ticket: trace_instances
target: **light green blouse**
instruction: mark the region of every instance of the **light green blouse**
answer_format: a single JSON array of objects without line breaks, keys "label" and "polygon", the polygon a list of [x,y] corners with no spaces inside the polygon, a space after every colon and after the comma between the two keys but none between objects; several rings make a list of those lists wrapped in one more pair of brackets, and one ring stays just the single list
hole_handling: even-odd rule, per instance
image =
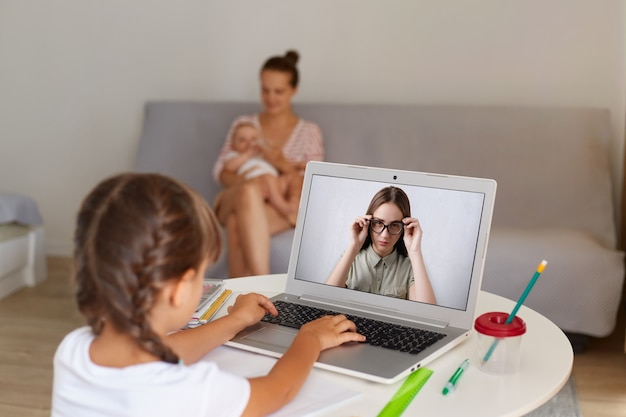
[{"label": "light green blouse", "polygon": [[351,289],[390,296],[398,298],[407,299],[410,286],[414,284],[414,277],[411,263],[408,257],[399,255],[396,250],[382,259],[371,246],[363,250],[359,251],[352,264],[348,273],[348,278],[346,282],[346,287]]}]

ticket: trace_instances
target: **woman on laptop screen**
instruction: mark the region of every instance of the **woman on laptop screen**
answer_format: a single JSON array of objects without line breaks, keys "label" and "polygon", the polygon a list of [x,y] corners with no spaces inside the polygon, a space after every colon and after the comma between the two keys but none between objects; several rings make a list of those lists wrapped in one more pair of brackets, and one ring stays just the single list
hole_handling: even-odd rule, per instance
[{"label": "woman on laptop screen", "polygon": [[350,237],[348,246],[327,280],[327,284],[421,302],[436,304],[436,298],[425,267],[421,249],[422,231],[418,219],[411,217],[409,200],[405,192],[398,187],[390,186],[382,189],[375,194],[370,203],[365,215],[356,217],[350,227]]}]

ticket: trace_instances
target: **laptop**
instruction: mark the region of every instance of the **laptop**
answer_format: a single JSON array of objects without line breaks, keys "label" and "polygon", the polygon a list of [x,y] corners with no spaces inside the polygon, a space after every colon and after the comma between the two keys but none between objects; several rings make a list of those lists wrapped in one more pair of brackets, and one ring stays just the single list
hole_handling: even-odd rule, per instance
[{"label": "laptop", "polygon": [[[314,366],[380,383],[393,383],[443,354],[467,339],[473,323],[477,298],[481,284],[496,193],[496,181],[486,179],[321,162],[309,162],[306,167],[299,211],[288,268],[285,292],[272,298],[275,305],[295,306],[300,309],[346,314],[350,319],[357,320],[357,332],[362,319],[374,321],[373,329],[386,328],[387,324],[434,336],[430,338],[430,345],[418,349],[367,343],[349,343],[322,352]],[[409,198],[411,217],[417,218],[423,232],[421,246],[425,268],[435,296],[434,304],[400,298],[399,294],[383,295],[365,290],[327,284],[327,280],[348,245],[352,223],[356,217],[365,215],[373,195],[389,186],[400,188]],[[278,358],[286,351],[298,330],[298,325],[274,323],[268,315],[267,320],[245,329],[228,342],[230,346]]]}]

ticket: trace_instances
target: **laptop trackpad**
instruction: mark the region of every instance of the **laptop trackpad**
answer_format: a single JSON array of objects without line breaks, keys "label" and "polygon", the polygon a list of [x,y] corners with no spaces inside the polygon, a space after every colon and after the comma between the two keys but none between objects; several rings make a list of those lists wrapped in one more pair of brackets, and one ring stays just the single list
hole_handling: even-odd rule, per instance
[{"label": "laptop trackpad", "polygon": [[292,331],[287,330],[283,330],[271,328],[263,328],[242,338],[265,344],[288,347],[292,342],[295,337],[296,333]]}]

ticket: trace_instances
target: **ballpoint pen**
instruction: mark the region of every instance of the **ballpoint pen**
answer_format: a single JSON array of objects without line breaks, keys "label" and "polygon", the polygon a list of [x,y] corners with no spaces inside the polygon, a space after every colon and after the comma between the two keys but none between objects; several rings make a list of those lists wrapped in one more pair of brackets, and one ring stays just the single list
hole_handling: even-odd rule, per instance
[{"label": "ballpoint pen", "polygon": [[452,375],[447,383],[443,389],[442,394],[446,395],[454,390],[459,379],[463,373],[469,365],[469,359],[465,359],[460,365],[453,375]]}]

